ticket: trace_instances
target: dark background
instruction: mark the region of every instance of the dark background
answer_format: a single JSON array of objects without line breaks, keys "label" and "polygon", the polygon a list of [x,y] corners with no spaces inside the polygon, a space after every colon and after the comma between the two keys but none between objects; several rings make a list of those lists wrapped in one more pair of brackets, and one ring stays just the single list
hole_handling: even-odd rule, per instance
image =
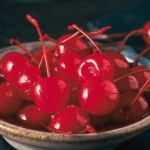
[{"label": "dark background", "polygon": [[[113,27],[108,33],[121,32],[127,32],[136,29],[140,29],[146,21],[150,20],[150,0],[0,0],[0,48],[10,46],[9,41],[12,38],[20,40],[22,43],[27,42],[37,41],[39,37],[36,28],[26,19],[26,15],[29,14],[38,21],[41,28],[42,34],[48,34],[53,38],[57,39],[61,36],[69,32],[67,29],[68,25],[72,25],[74,23],[88,31],[94,30],[94,29],[109,25]],[[141,150],[150,150],[150,146],[149,142],[150,136],[150,129],[142,134],[124,143],[114,150],[134,150],[132,149]],[[138,53],[148,46],[143,42],[141,37],[136,37],[128,39],[127,45],[129,45]],[[7,144],[0,135],[0,149],[11,150],[15,149]],[[146,55],[147,58],[150,58],[150,51]],[[115,40],[120,40],[119,38]]]},{"label": "dark background", "polygon": [[67,27],[75,23],[81,27],[85,26],[88,22],[92,22],[96,19],[101,19],[127,7],[142,1],[143,0],[0,0],[0,48],[2,48],[10,45],[8,41],[12,38],[19,39],[22,43],[26,42],[37,41],[38,39],[38,34],[35,27],[31,23],[27,21],[26,16],[28,13],[34,18],[38,20],[40,26],[43,34],[48,33],[51,37],[56,39],[68,32]]}]

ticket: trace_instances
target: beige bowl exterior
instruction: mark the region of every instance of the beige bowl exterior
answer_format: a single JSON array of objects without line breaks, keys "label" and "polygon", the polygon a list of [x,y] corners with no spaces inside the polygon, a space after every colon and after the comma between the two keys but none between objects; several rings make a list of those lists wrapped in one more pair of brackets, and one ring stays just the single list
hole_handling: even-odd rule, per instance
[{"label": "beige bowl exterior", "polygon": [[[149,116],[144,119],[136,123],[120,128],[112,130],[99,133],[91,134],[75,134],[69,135],[59,134],[55,134],[43,132],[27,129],[10,124],[4,121],[0,120],[0,133],[8,143],[9,143],[16,148],[20,150],[73,150],[83,150],[87,149],[96,150],[96,149],[101,150],[109,150],[113,149],[122,143],[140,134],[150,128],[150,116]],[[42,49],[40,42],[36,42],[32,43],[24,44],[27,48],[29,50],[32,52]],[[13,50],[14,51],[23,52],[19,49],[21,48],[13,47],[9,47],[0,50],[0,57],[1,57],[6,53]],[[46,42],[46,46],[52,45],[54,43],[48,42]]]}]

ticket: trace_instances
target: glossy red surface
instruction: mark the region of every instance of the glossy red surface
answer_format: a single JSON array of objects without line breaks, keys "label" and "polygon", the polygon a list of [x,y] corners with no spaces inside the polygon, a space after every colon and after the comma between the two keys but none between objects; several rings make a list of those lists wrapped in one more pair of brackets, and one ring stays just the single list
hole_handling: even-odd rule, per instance
[{"label": "glossy red surface", "polygon": [[54,64],[53,72],[54,76],[60,76],[65,77],[65,76],[73,78],[77,78],[77,69],[81,63],[82,59],[83,60],[81,56],[79,54],[72,52],[70,53],[69,53],[65,55],[57,61],[55,65]]},{"label": "glossy red surface", "polygon": [[110,115],[113,120],[117,122],[126,123],[132,123],[140,120],[144,118],[148,115],[149,115],[149,105],[145,97],[141,96],[139,98],[133,105],[131,105],[129,109],[125,109],[125,106],[128,106],[133,100],[136,96],[137,94],[138,93],[134,91],[131,91],[121,94],[120,99],[120,101],[117,107],[116,108]]},{"label": "glossy red surface", "polygon": [[74,105],[71,105],[65,108],[61,111],[55,115],[54,116],[51,121],[49,125],[49,127],[62,131],[66,131],[64,132],[70,131],[74,134],[78,133],[82,133],[86,132],[86,125],[89,125],[90,123],[90,119],[88,115],[83,109],[79,107]]},{"label": "glossy red surface", "polygon": [[19,53],[14,53],[8,56],[7,57],[3,62],[2,71],[7,82],[16,83],[17,79],[19,74],[25,67],[32,66],[32,63],[30,59],[24,55]]},{"label": "glossy red surface", "polygon": [[32,88],[34,83],[39,79],[41,78],[41,72],[37,67],[31,66],[27,66],[29,67],[24,68],[20,73],[17,79],[17,81],[16,86],[19,93],[22,98],[26,101],[33,101],[32,95],[31,92],[31,88]]},{"label": "glossy red surface", "polygon": [[[114,83],[117,85],[117,86],[120,92],[124,92],[125,91],[139,88],[139,84],[137,79],[134,75],[130,75],[126,77],[122,79],[121,79]],[[121,71],[115,74],[115,79],[116,79],[125,75],[131,73],[131,71],[127,69],[123,71]]]},{"label": "glossy red surface", "polygon": [[[74,42],[71,46],[71,48],[72,48],[78,52],[83,49],[85,49],[91,46],[89,44],[88,42],[83,40],[84,39],[78,39],[78,40]],[[55,54],[56,56],[60,56],[66,52],[66,47],[62,46],[64,45],[60,45],[56,47]],[[65,35],[58,39],[59,42],[61,42],[71,36],[73,34],[68,34],[66,35]],[[63,43],[66,45],[69,45],[71,42],[72,41],[78,37],[79,36],[76,36],[71,39]],[[90,54],[90,50],[88,50],[86,51],[81,53],[81,54],[88,55]],[[67,53],[72,52],[72,50],[68,49]]]},{"label": "glossy red surface", "polygon": [[149,21],[145,23],[143,27],[143,28],[147,33],[148,35],[147,36],[143,35],[142,37],[145,42],[149,45],[150,45],[150,21]]},{"label": "glossy red surface", "polygon": [[100,116],[105,115],[109,113],[115,109],[119,102],[120,95],[117,86],[106,77],[102,76],[101,77],[97,76],[93,77],[91,77],[88,81],[83,84],[80,90],[79,97],[79,101],[81,105],[88,113],[93,115]]},{"label": "glossy red surface", "polygon": [[8,117],[12,116],[17,113],[22,106],[22,100],[19,95],[18,92],[13,84],[9,83],[4,83],[0,84],[0,116]]},{"label": "glossy red surface", "polygon": [[[50,51],[48,51],[47,54],[48,62],[51,73],[52,73],[53,67],[56,62],[58,59],[55,55],[53,55],[55,54]],[[40,52],[37,54],[33,56],[38,60],[36,61],[40,62],[43,55],[43,52]],[[41,65],[46,71],[46,66],[45,61],[44,59]],[[34,66],[38,67],[39,66],[35,63],[33,59],[31,60]]]},{"label": "glossy red surface", "polygon": [[45,113],[44,113],[41,111],[40,110],[36,105],[31,105],[27,106],[21,109],[17,114],[17,118],[21,124],[22,125],[25,127],[27,127],[33,129],[39,129],[43,127],[39,124],[41,123],[45,123],[43,124],[48,125],[48,123],[49,123],[51,119],[51,115],[49,115]]},{"label": "glossy red surface", "polygon": [[97,54],[92,54],[83,59],[83,60],[80,65],[77,71],[78,71],[78,81],[82,84],[92,77],[95,76],[106,76],[110,79],[113,80],[114,76],[114,68],[113,64],[109,58],[102,54],[96,53]]},{"label": "glossy red surface", "polygon": [[46,113],[53,114],[51,113],[56,113],[58,111],[62,110],[67,104],[69,100],[70,96],[70,90],[69,86],[66,81],[62,77],[58,76],[53,76],[55,77],[40,78],[42,79],[37,80],[33,86],[32,91],[32,95],[35,103],[40,110]]},{"label": "glossy red surface", "polygon": [[[147,72],[136,73],[135,75],[138,80],[138,81],[141,88],[147,80],[148,79],[150,78],[150,72],[146,71]],[[131,69],[132,72],[139,71],[145,69],[149,69],[147,67],[140,65],[138,66],[136,66],[132,68]]]},{"label": "glossy red surface", "polygon": [[123,55],[122,55],[118,52],[115,50],[107,50],[109,51],[105,51],[103,54],[109,58],[110,60],[111,58],[111,62],[112,61],[114,66],[115,72],[116,73],[120,71],[123,71],[125,69],[130,69],[130,66],[126,59],[125,59]]}]

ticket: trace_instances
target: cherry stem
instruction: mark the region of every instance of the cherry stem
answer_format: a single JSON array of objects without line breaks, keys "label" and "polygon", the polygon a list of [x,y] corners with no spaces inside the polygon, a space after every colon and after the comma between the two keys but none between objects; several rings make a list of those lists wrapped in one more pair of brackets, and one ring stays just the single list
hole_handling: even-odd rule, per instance
[{"label": "cherry stem", "polygon": [[96,42],[93,41],[89,36],[90,35],[88,35],[80,28],[75,24],[73,24],[73,25],[68,27],[69,30],[73,30],[74,28],[81,32],[81,33],[85,35],[85,37],[87,37],[89,39],[99,52],[100,53],[102,54],[102,52],[96,43]]},{"label": "cherry stem", "polygon": [[133,105],[138,99],[143,92],[146,92],[143,90],[147,90],[144,88],[146,88],[150,81],[150,77],[145,83],[138,93],[134,99],[129,105],[130,108],[132,104]]},{"label": "cherry stem", "polygon": [[146,30],[145,32],[142,28],[137,30],[132,31],[126,35],[126,36],[123,40],[123,41],[118,50],[118,52],[120,52],[123,46],[127,40],[130,36],[136,33],[142,34],[146,34],[147,36]]},{"label": "cherry stem", "polygon": [[147,52],[150,48],[150,47],[147,47],[145,50],[140,53],[140,54],[135,60],[132,65],[133,66],[135,66],[140,58],[141,58],[142,55]]},{"label": "cherry stem", "polygon": [[39,63],[35,57],[21,44],[19,40],[15,39],[16,40],[12,39],[10,40],[10,44],[12,44],[12,45],[17,47],[18,46],[19,47],[31,57],[39,66]]},{"label": "cherry stem", "polygon": [[145,69],[141,70],[133,72],[130,73],[118,78],[113,81],[114,82],[116,82],[130,75],[131,75],[142,72],[149,71],[150,71],[150,69]]},{"label": "cherry stem", "polygon": [[67,134],[72,134],[72,132],[70,131],[66,132],[57,130],[58,129],[54,129],[47,126],[42,123],[39,124],[41,125],[47,129],[56,133]]},{"label": "cherry stem", "polygon": [[86,129],[89,133],[97,133],[97,132],[92,126],[88,125],[87,124]]},{"label": "cherry stem", "polygon": [[[91,38],[97,40],[103,39],[114,38],[123,37],[129,34],[129,32],[126,32],[122,33],[118,33],[110,34],[96,35],[91,35]],[[136,33],[134,34],[130,36],[139,36],[142,34]],[[145,33],[144,34],[145,36]]]},{"label": "cherry stem", "polygon": [[[60,43],[57,41],[51,38],[51,41],[55,42],[53,43],[58,43],[47,48],[46,49],[46,50],[49,49],[53,48],[61,44],[62,44],[67,41],[71,39],[75,36],[79,34],[81,32],[77,31],[76,33],[67,38],[61,42]],[[40,51],[33,53],[33,55],[34,55],[42,51],[41,49]],[[42,37],[45,38],[47,38],[45,37],[49,35],[46,34]],[[64,46],[66,46],[65,43]],[[49,36],[49,38],[50,38],[50,37]]]},{"label": "cherry stem", "polygon": [[27,15],[27,17],[28,21],[29,21],[36,27],[40,37],[43,49],[45,58],[45,62],[46,66],[47,74],[48,77],[51,77],[49,66],[46,52],[44,41],[42,37],[42,34],[38,23],[37,20],[33,19],[30,15]]},{"label": "cherry stem", "polygon": [[[118,41],[120,42],[107,43],[107,44],[98,45],[98,47],[103,47],[112,46],[116,46],[121,45],[122,41]],[[92,47],[89,47],[85,49],[80,50],[78,53],[79,53],[92,49],[96,47],[94,46],[90,46]]]}]

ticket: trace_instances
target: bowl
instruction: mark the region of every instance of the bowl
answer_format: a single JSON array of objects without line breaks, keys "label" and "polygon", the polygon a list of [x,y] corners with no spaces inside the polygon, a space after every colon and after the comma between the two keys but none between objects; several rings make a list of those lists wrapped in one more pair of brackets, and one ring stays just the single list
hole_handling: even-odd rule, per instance
[{"label": "bowl", "polygon": [[[73,134],[69,135],[65,134],[56,134],[38,131],[28,129],[11,124],[6,122],[2,120],[0,120],[0,133],[7,142],[11,145],[17,149],[22,150],[71,150],[94,150],[98,149],[105,150],[109,150],[113,149],[121,144],[126,141],[142,133],[148,129],[150,128],[150,115],[145,118],[133,124],[116,129],[111,130],[98,133],[90,134]],[[33,42],[31,43],[22,44],[32,53],[39,50],[42,49],[41,43],[39,42]],[[0,58],[5,54],[11,51],[16,51],[22,53],[24,53],[20,48],[12,46],[8,47],[0,50]],[[127,50],[123,50],[122,53],[127,59],[127,60],[131,62],[139,55],[135,53]],[[142,57],[139,62],[141,64],[150,68],[150,62],[147,58]],[[53,44],[52,42],[45,42],[46,47],[47,47]],[[119,47],[114,47],[112,48],[116,49]]]}]

